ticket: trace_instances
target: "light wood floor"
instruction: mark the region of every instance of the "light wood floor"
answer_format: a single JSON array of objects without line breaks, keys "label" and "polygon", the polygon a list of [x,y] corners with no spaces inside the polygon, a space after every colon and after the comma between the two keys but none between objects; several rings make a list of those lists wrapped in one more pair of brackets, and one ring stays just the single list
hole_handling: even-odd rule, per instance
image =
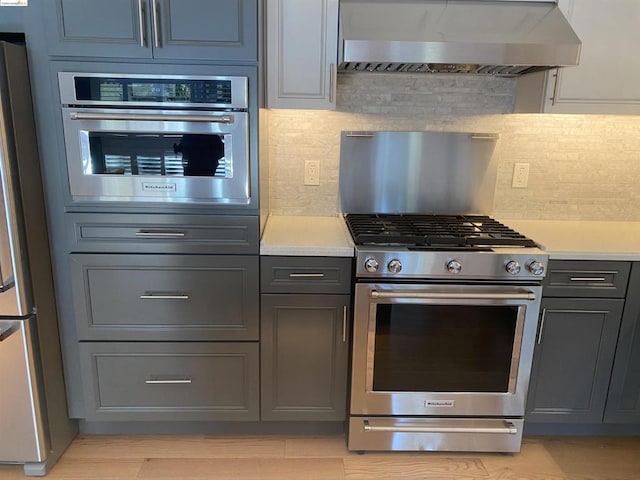
[{"label": "light wood floor", "polygon": [[[46,478],[74,480],[351,480],[401,479],[458,480],[640,480],[640,437],[605,438],[601,437],[531,437],[524,440],[521,453],[516,455],[430,452],[402,453],[398,452],[357,454],[346,451],[344,437],[212,436],[79,436]],[[4,465],[0,467],[0,480],[24,479],[20,466]]]}]

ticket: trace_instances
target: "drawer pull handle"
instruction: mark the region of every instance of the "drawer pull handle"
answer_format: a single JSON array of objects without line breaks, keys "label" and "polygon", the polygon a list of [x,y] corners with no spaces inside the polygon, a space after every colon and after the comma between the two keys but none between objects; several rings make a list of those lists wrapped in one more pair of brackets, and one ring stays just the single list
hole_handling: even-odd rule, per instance
[{"label": "drawer pull handle", "polygon": [[324,278],[325,274],[323,273],[290,273],[289,276],[291,278]]},{"label": "drawer pull handle", "polygon": [[141,299],[168,300],[188,300],[190,297],[186,294],[157,294],[149,293],[138,296]]},{"label": "drawer pull handle", "polygon": [[186,378],[184,379],[179,379],[153,380],[155,379],[146,380],[145,383],[151,385],[161,385],[174,384],[178,385],[183,384],[191,384],[193,380]]},{"label": "drawer pull handle", "polygon": [[135,232],[135,236],[139,237],[162,238],[180,238],[185,237],[186,234],[183,232],[173,232],[161,231],[139,230],[141,231]]},{"label": "drawer pull handle", "polygon": [[572,281],[581,282],[603,282],[607,279],[603,277],[570,277],[571,282]]}]

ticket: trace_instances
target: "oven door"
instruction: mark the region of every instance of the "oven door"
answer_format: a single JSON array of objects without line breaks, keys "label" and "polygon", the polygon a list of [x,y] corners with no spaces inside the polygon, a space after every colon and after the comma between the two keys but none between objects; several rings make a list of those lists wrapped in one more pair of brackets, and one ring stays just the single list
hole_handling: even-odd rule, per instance
[{"label": "oven door", "polygon": [[382,284],[360,283],[356,285],[351,410],[352,415],[466,417],[523,417],[536,332],[542,286],[525,286]]},{"label": "oven door", "polygon": [[127,201],[209,203],[246,205],[250,203],[249,178],[248,117],[247,112],[232,112],[63,108],[63,117],[70,191],[74,201]]}]

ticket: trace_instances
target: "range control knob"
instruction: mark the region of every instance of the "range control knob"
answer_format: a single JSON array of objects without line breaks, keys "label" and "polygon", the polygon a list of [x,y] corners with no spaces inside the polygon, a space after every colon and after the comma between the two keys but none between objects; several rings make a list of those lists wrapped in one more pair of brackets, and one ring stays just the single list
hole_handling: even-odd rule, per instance
[{"label": "range control knob", "polygon": [[460,273],[462,269],[462,265],[459,261],[455,260],[450,260],[446,265],[447,270],[451,273],[454,274],[458,274]]},{"label": "range control knob", "polygon": [[379,268],[379,264],[377,260],[374,258],[367,258],[364,263],[365,268],[368,272],[373,273],[377,272]]},{"label": "range control knob", "polygon": [[390,260],[387,266],[389,272],[394,273],[399,273],[402,269],[402,264],[400,260],[396,259],[391,259],[393,260]]},{"label": "range control knob", "polygon": [[519,263],[518,262],[514,260],[510,260],[506,265],[505,267],[507,272],[512,275],[516,275],[521,272],[521,267]]},{"label": "range control knob", "polygon": [[527,264],[527,268],[532,274],[537,275],[542,275],[545,271],[544,265],[539,261],[535,260],[532,260]]}]

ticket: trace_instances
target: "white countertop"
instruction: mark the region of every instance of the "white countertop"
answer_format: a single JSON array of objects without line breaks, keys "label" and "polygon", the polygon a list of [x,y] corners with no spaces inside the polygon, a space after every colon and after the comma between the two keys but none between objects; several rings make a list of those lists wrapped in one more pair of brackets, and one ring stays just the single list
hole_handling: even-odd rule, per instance
[{"label": "white countertop", "polygon": [[352,257],[354,253],[354,246],[342,217],[337,216],[329,217],[303,216],[269,216],[260,243],[260,255],[302,256],[319,256]]},{"label": "white countertop", "polygon": [[578,260],[605,260],[640,261],[640,222],[575,221],[535,220],[499,219],[502,223],[537,242],[543,249],[549,253],[551,259]]}]

